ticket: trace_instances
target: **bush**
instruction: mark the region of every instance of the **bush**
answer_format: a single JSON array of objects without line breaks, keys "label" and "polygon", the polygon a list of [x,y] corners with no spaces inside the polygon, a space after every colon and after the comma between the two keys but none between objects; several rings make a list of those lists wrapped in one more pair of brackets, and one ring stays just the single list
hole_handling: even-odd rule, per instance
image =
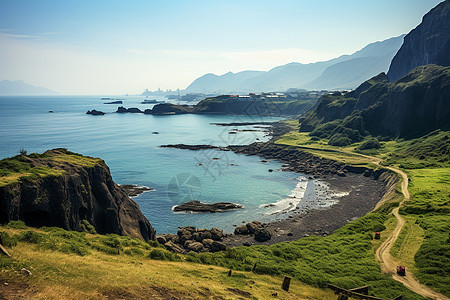
[{"label": "bush", "polygon": [[8,228],[19,229],[27,229],[27,227],[23,221],[18,220],[16,221],[10,221],[7,225]]},{"label": "bush", "polygon": [[17,245],[18,240],[17,236],[15,236],[11,237],[7,232],[0,232],[0,244],[4,246],[5,247],[9,247],[7,248],[13,247]]},{"label": "bush", "polygon": [[341,147],[350,145],[352,143],[350,139],[347,135],[340,133],[335,133],[330,139],[328,143],[329,145]]},{"label": "bush", "polygon": [[21,241],[34,244],[37,244],[43,240],[43,235],[33,231],[29,230],[21,233],[20,232],[18,239]]},{"label": "bush", "polygon": [[361,144],[358,149],[361,150],[375,149],[379,149],[381,146],[377,138],[373,138],[371,139],[370,139]]},{"label": "bush", "polygon": [[174,253],[170,252],[166,250],[158,249],[152,249],[149,254],[149,258],[156,260],[164,260],[175,261],[180,260],[178,255]]},{"label": "bush", "polygon": [[84,220],[81,221],[81,226],[82,230],[91,234],[97,234],[97,233],[94,226],[93,225],[88,222],[90,221]]}]

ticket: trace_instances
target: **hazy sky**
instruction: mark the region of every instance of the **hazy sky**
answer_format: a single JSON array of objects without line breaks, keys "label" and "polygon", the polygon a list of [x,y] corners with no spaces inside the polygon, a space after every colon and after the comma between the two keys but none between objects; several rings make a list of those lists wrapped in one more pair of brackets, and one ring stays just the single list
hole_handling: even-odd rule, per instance
[{"label": "hazy sky", "polygon": [[333,58],[343,54],[350,54],[370,43],[407,33],[419,24],[424,14],[442,0],[295,0],[251,1],[239,0],[207,1],[94,0],[85,1],[79,0],[0,0],[0,80],[14,80],[21,79],[31,84],[48,88],[66,94],[112,94],[139,93],[146,88],[153,90],[159,88],[184,89],[196,78],[206,73],[220,74],[245,70],[268,70],[276,66],[295,61],[305,63]]}]

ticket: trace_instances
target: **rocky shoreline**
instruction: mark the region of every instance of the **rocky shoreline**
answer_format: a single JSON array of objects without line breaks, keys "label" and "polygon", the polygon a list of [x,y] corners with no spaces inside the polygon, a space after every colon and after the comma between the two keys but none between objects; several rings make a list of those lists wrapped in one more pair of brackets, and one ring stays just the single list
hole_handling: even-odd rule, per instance
[{"label": "rocky shoreline", "polygon": [[269,142],[258,142],[247,145],[220,147],[208,145],[189,145],[181,144],[160,146],[188,150],[201,150],[214,149],[224,151],[230,151],[247,155],[257,155],[267,160],[277,160],[283,164],[280,171],[295,172],[310,175],[309,180],[316,178],[326,183],[329,187],[330,193],[327,197],[339,194],[334,205],[321,208],[317,203],[318,199],[302,199],[311,203],[298,207],[292,212],[286,213],[285,218],[262,225],[267,238],[261,239],[256,238],[255,232],[246,231],[244,227],[248,225],[237,226],[234,234],[224,235],[221,242],[228,246],[236,246],[260,244],[268,245],[281,242],[297,240],[310,235],[325,236],[340,228],[350,221],[363,216],[375,208],[376,204],[380,201],[389,188],[395,181],[388,170],[384,169],[373,170],[365,167],[359,167],[349,166],[342,163],[312,155],[297,148],[272,143],[290,129],[281,123],[274,123],[270,129],[272,137]]}]

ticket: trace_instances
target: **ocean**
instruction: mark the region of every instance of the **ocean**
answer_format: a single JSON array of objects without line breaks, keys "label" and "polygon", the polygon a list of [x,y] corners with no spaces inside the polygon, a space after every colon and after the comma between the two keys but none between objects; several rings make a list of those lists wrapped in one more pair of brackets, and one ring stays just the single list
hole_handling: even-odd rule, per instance
[{"label": "ocean", "polygon": [[[258,140],[263,141],[269,139],[264,131],[239,131],[235,134],[229,134],[233,126],[218,126],[210,123],[277,121],[281,118],[258,116],[201,115],[172,115],[158,116],[139,114],[121,114],[113,113],[119,105],[108,105],[98,96],[2,96],[0,100],[0,159],[16,155],[23,148],[29,153],[40,153],[50,149],[63,147],[80,154],[102,158],[110,168],[114,181],[119,184],[135,184],[156,189],[133,198],[158,233],[175,233],[179,226],[195,226],[201,228],[217,227],[231,233],[236,225],[254,220],[267,221],[287,217],[286,207],[292,206],[289,202],[296,189],[314,189],[314,183],[301,174],[280,171],[281,165],[276,161],[262,162],[260,157],[213,150],[193,151],[158,147],[165,144],[210,144],[214,145],[247,144]],[[242,209],[222,213],[192,214],[172,212],[172,206],[191,200],[196,200],[207,203],[222,202],[232,202],[244,205]],[[110,98],[123,100],[123,107],[150,108],[154,105],[140,104],[145,98],[140,96],[115,96]],[[86,111],[93,109],[104,111],[107,115],[101,116],[85,115]],[[253,125],[237,129],[257,129]],[[272,203],[278,204],[270,207],[264,207]]]}]

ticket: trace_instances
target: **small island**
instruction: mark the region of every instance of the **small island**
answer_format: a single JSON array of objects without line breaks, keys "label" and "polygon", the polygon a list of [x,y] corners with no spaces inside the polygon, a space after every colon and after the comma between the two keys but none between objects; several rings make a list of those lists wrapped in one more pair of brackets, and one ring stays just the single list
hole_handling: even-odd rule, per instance
[{"label": "small island", "polygon": [[196,212],[203,213],[207,212],[211,213],[222,212],[243,208],[245,206],[229,202],[220,202],[212,204],[201,203],[200,201],[190,201],[173,207],[173,212]]}]

